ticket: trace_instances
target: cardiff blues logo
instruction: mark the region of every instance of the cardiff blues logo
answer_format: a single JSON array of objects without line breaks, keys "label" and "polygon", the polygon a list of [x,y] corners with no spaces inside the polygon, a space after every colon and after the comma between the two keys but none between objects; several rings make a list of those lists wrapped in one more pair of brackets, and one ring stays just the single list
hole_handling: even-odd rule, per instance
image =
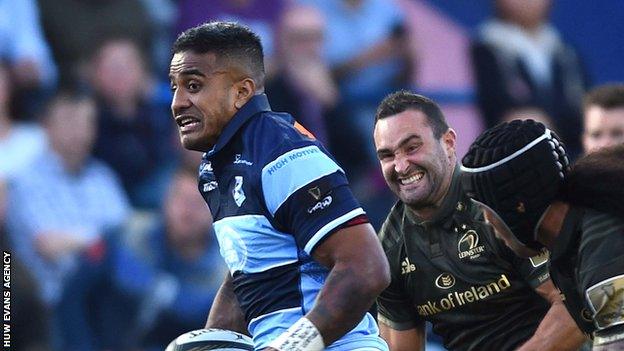
[{"label": "cardiff blues logo", "polygon": [[235,183],[234,188],[232,191],[233,198],[238,207],[241,207],[246,198],[245,194],[242,188],[243,184],[243,177],[241,176],[235,176]]}]

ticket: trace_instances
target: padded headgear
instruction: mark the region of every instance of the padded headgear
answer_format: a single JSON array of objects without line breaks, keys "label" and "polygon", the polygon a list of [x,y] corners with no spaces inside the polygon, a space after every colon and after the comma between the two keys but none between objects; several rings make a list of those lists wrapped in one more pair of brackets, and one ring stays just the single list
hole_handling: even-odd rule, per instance
[{"label": "padded headgear", "polygon": [[555,198],[569,169],[569,163],[564,146],[556,134],[540,123],[532,120],[515,120],[508,123],[502,123],[483,132],[472,145],[462,161],[462,185],[469,196],[491,208],[502,218],[520,243],[534,249],[539,249],[542,245],[535,240],[535,231],[537,223],[548,206]]}]

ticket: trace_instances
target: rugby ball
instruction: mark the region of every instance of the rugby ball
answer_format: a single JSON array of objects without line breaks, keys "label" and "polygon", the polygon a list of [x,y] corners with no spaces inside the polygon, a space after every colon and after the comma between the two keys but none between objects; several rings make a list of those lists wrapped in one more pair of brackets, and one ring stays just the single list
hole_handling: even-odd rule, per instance
[{"label": "rugby ball", "polygon": [[211,328],[209,329],[201,329],[190,331],[179,336],[168,345],[165,351],[203,351],[207,350],[230,351],[238,351],[242,350],[253,351],[254,349],[252,338],[237,332],[221,329]]}]

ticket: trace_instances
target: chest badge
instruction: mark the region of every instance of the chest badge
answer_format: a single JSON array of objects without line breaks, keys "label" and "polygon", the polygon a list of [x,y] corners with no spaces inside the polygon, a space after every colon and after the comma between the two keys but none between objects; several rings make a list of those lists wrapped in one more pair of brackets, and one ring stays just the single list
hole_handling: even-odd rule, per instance
[{"label": "chest badge", "polygon": [[458,242],[457,249],[458,247],[458,256],[460,259],[464,259],[467,257],[470,259],[476,259],[485,251],[485,247],[483,245],[479,245],[479,236],[475,230],[470,229],[465,232],[461,237]]},{"label": "chest badge", "polygon": [[237,206],[240,207],[246,199],[246,196],[244,192],[242,187],[243,185],[243,177],[241,176],[235,176],[235,183],[234,188],[232,191],[233,198]]}]

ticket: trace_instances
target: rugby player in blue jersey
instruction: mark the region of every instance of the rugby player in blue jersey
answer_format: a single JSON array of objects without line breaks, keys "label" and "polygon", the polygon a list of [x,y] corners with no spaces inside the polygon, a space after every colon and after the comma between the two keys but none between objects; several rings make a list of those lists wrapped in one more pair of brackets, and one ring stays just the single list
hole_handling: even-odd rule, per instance
[{"label": "rugby player in blue jersey", "polygon": [[236,23],[212,22],[184,31],[175,42],[169,74],[173,93],[172,112],[179,129],[181,141],[185,148],[205,152],[199,171],[199,190],[210,208],[222,255],[230,270],[214,302],[206,326],[233,330],[251,334],[256,350],[388,350],[387,345],[379,336],[375,319],[367,312],[376,297],[389,283],[388,263],[366,215],[351,193],[345,174],[322,145],[288,114],[273,112],[263,91],[264,73],[262,46],[256,34]]}]

